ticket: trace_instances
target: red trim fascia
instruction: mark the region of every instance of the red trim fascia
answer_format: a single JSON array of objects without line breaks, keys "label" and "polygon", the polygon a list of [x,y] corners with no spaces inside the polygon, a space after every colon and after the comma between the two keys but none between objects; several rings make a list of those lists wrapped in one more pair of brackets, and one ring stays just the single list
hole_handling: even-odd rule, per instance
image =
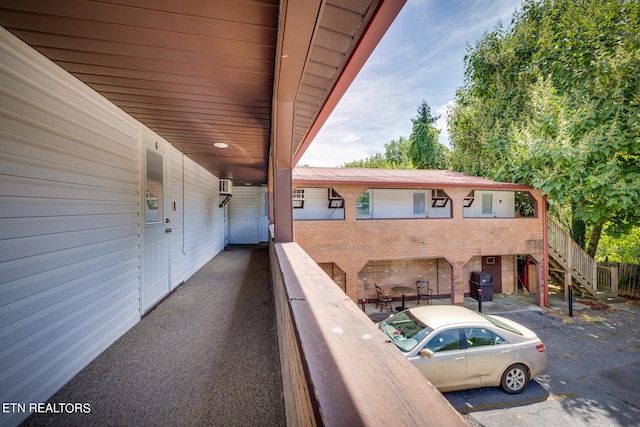
[{"label": "red trim fascia", "polygon": [[306,180],[293,178],[292,183],[299,186],[307,185],[312,186],[341,185],[345,186],[349,185],[354,186],[368,186],[378,188],[422,188],[436,186],[440,188],[462,188],[477,189],[500,190],[519,190],[526,191],[533,190],[532,187],[516,184],[497,185],[485,184],[463,183],[422,182],[391,182],[369,181],[364,180],[360,181],[353,180],[347,180],[343,181],[337,180]]},{"label": "red trim fascia", "polygon": [[303,155],[310,144],[318,133],[372,53],[406,2],[406,0],[382,0],[376,11],[374,16],[365,31],[352,55],[323,106],[317,117],[293,158],[292,165],[295,166]]}]

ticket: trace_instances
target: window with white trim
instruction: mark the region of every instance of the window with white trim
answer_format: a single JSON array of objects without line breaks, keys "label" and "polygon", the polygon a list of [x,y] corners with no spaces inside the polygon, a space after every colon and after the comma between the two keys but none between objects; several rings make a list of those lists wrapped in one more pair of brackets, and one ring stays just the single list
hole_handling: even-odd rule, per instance
[{"label": "window with white trim", "polygon": [[293,200],[293,208],[296,209],[302,209],[304,206],[304,192],[305,190],[301,188],[297,188],[295,189],[294,189],[292,194]]}]

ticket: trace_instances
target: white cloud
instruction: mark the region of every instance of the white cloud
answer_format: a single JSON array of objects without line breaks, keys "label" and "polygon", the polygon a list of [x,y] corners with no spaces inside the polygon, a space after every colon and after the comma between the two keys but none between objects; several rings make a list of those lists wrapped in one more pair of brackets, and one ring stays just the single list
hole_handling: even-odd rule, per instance
[{"label": "white cloud", "polygon": [[308,164],[312,166],[323,167],[336,167],[341,166],[347,162],[363,159],[373,154],[366,150],[367,145],[361,144],[346,144],[336,139],[331,141],[326,141],[322,144],[311,144],[307,150],[299,163],[301,165]]},{"label": "white cloud", "polygon": [[401,137],[408,138],[411,132],[412,122],[422,101],[426,101],[431,107],[433,114],[442,116],[435,125],[441,130],[440,141],[444,144],[449,145],[445,113],[463,79],[464,56],[468,45],[473,45],[485,32],[493,29],[500,19],[505,25],[510,23],[512,14],[521,0],[409,0],[304,155],[299,163],[315,166],[338,166],[350,161],[363,159],[377,153],[384,153],[384,145]]},{"label": "white cloud", "polygon": [[341,140],[342,142],[351,143],[355,142],[361,139],[360,138],[358,135],[349,134],[344,136],[343,137]]},{"label": "white cloud", "polygon": [[439,117],[435,124],[436,128],[440,131],[439,141],[446,146],[450,146],[449,136],[448,127],[447,129],[448,124],[449,116],[451,109],[455,104],[454,100],[450,100],[447,104],[436,109],[436,115]]}]

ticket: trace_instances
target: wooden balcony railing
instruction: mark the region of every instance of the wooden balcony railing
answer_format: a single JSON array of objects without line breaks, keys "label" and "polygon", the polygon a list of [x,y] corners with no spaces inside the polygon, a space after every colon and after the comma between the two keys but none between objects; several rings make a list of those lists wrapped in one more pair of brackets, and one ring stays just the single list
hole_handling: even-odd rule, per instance
[{"label": "wooden balcony railing", "polygon": [[431,426],[469,426],[462,417],[449,403],[386,338],[377,327],[360,309],[320,268],[297,243],[278,243],[270,242],[270,252],[283,387],[286,424],[292,426],[367,426],[382,425]]}]

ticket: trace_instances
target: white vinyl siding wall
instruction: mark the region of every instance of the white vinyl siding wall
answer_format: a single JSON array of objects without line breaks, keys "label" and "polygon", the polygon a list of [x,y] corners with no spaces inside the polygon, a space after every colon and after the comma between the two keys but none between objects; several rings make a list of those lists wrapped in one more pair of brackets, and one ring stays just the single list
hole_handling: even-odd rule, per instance
[{"label": "white vinyl siding wall", "polygon": [[[114,341],[139,320],[140,240],[139,191],[139,158],[136,121],[2,29],[0,33],[0,385],[0,402],[43,402]],[[26,414],[2,414],[2,423],[14,424]]]},{"label": "white vinyl siding wall", "polygon": [[219,208],[218,179],[196,163],[177,150],[172,148],[171,156],[172,180],[168,214],[171,219],[170,225],[172,229],[171,252],[171,287],[174,288],[190,277],[209,260],[224,249],[221,224],[223,209]]},{"label": "white vinyl siding wall", "polygon": [[[370,189],[371,195],[370,199],[372,219],[394,219],[417,218],[451,218],[450,200],[444,208],[432,207],[431,189]],[[421,214],[414,214],[414,193],[425,193],[426,212]]]},{"label": "white vinyl siding wall", "polygon": [[[396,219],[419,218],[451,218],[450,200],[444,208],[432,207],[432,189],[369,189],[369,215],[358,214],[359,219]],[[293,209],[293,220],[344,220],[344,208],[336,209],[329,208],[328,188],[300,188],[304,193],[304,207],[300,209]],[[424,194],[425,212],[419,213],[414,213],[414,193]]]},{"label": "white vinyl siding wall", "polygon": [[329,208],[328,188],[304,188],[305,199],[303,209],[293,209],[293,220],[300,220],[310,219],[317,220],[328,220],[333,219],[340,220],[344,219],[344,208]]},{"label": "white vinyl siding wall", "polygon": [[229,230],[229,244],[255,244],[259,242],[259,231],[260,203],[261,192],[259,187],[234,187],[232,197],[227,206],[229,214],[228,222]]},{"label": "white vinyl siding wall", "polygon": [[[5,402],[44,402],[92,360],[140,320],[141,242],[143,210],[141,205],[142,159],[141,124],[0,27],[0,401]],[[186,157],[183,183],[182,154],[173,148],[166,158],[171,167],[166,196],[170,226],[173,230],[171,257],[172,288],[186,280],[201,266],[222,250],[221,210],[218,206],[218,179]],[[0,414],[0,425],[16,425],[29,414]]]},{"label": "white vinyl siding wall", "polygon": [[412,216],[412,207],[411,192],[406,190],[394,189],[371,189],[371,207],[372,217],[376,219],[406,218]]},{"label": "white vinyl siding wall", "polygon": [[[515,193],[512,191],[487,191],[475,190],[474,193],[475,198],[471,206],[463,208],[463,216],[471,218],[480,217],[513,218],[515,215]],[[491,214],[482,214],[483,195],[491,195],[493,209]]]}]

